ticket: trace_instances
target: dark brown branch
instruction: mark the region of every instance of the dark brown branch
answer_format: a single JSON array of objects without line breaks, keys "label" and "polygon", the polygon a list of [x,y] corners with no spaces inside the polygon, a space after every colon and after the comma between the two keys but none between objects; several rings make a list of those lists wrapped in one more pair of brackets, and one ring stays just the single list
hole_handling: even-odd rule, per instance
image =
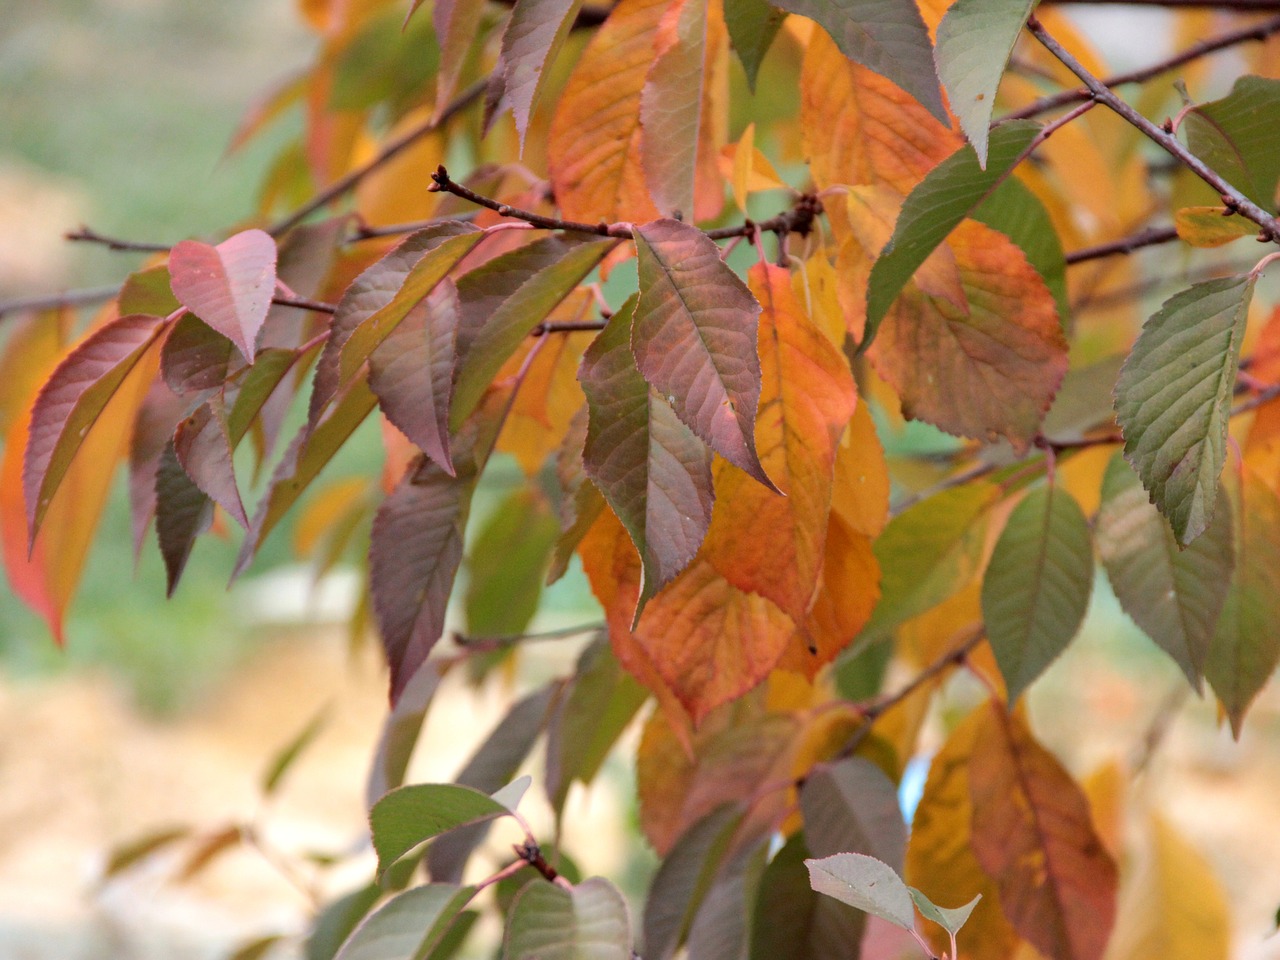
[{"label": "dark brown branch", "polygon": [[1100,82],[1068,51],[1047,32],[1034,15],[1028,22],[1027,27],[1039,41],[1089,88],[1095,101],[1103,104],[1123,118],[1172,155],[1218,192],[1224,205],[1258,224],[1267,240],[1280,239],[1280,222],[1248,198],[1192,153],[1175,137],[1143,116]]},{"label": "dark brown branch", "polygon": [[65,291],[61,293],[19,297],[0,301],[0,319],[12,313],[68,307],[92,306],[108,301],[119,293],[121,285],[117,285],[88,288]]},{"label": "dark brown branch", "polygon": [[462,214],[457,216],[435,217],[422,220],[376,227],[369,226],[363,223],[356,226],[351,235],[345,242],[352,243],[378,238],[408,234],[432,226],[445,222],[456,221],[470,221],[474,218],[474,214]]},{"label": "dark brown branch", "polygon": [[534,328],[530,335],[536,337],[559,333],[569,333],[585,331],[601,331],[605,325],[605,321],[581,321],[579,322],[562,322],[558,323],[550,322],[540,324]]},{"label": "dark brown branch", "polygon": [[298,308],[318,312],[330,314],[336,313],[336,305],[308,298],[296,296],[275,295],[272,299],[273,304]]},{"label": "dark brown branch", "polygon": [[[1251,41],[1260,41],[1280,31],[1280,16],[1247,26],[1195,44],[1167,59],[1140,69],[1111,76],[1102,80],[1102,84],[1109,88],[1132,83],[1143,83],[1204,56]],[[1008,120],[1030,118],[1053,109],[1092,98],[1092,92],[1085,86],[1041,98],[1028,105],[1001,118],[1001,122]]]},{"label": "dark brown branch", "polygon": [[539,872],[545,880],[554,882],[558,878],[558,873],[546,860],[542,854],[539,845],[527,839],[523,844],[512,846],[516,856]]},{"label": "dark brown branch", "polygon": [[106,236],[86,226],[82,225],[78,230],[65,233],[63,238],[69,241],[93,243],[103,245],[114,251],[141,252],[155,253],[168,252],[172,246],[158,243],[132,241]]},{"label": "dark brown branch", "polygon": [[1121,239],[1068,252],[1064,257],[1066,264],[1071,265],[1111,256],[1128,254],[1140,248],[1172,242],[1179,238],[1175,227],[1151,228]]},{"label": "dark brown branch", "polygon": [[362,180],[423,137],[438,129],[470,106],[482,100],[488,81],[487,77],[470,86],[446,106],[437,119],[430,120],[409,130],[383,146],[377,154],[364,164],[337,180],[295,211],[267,230],[274,236],[278,236],[300,223],[313,213],[354,189]]},{"label": "dark brown branch", "polygon": [[[446,192],[491,210],[502,216],[525,222],[542,229],[576,232],[605,237],[629,239],[634,235],[629,223],[610,223],[603,221],[594,224],[551,217],[520,209],[480,194],[452,180],[444,166],[440,166],[432,175],[432,184],[428,189],[434,192]],[[814,195],[807,194],[800,196],[792,209],[767,220],[758,222],[748,221],[739,226],[713,229],[704,232],[712,241],[740,237],[752,238],[757,233],[773,233],[781,235],[793,232],[804,236],[810,231],[815,217],[822,212],[821,202]]]}]

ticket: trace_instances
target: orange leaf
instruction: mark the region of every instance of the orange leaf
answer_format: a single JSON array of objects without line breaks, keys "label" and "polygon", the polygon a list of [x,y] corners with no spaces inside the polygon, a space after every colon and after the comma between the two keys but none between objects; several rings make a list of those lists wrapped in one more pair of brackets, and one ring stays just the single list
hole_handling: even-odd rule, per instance
[{"label": "orange leaf", "polygon": [[810,608],[821,573],[836,447],[855,408],[856,394],[846,361],[804,312],[792,292],[788,270],[760,263],[749,271],[749,287],[762,306],[758,344],[762,371],[762,387],[754,437],[762,466],[786,496],[772,492],[741,471],[722,463],[718,471],[717,503],[704,547],[706,558],[734,587],[769,598],[798,623]]},{"label": "orange leaf", "polygon": [[640,97],[652,62],[658,24],[668,5],[667,0],[622,0],[595,34],[575,68],[557,106],[549,137],[550,178],[564,217],[571,219],[648,221],[658,216],[658,211],[648,193],[641,164]]},{"label": "orange leaf", "polygon": [[885,455],[867,404],[860,402],[837,449],[834,467],[831,508],[833,515],[839,516],[852,531],[874,538],[881,533],[888,521],[890,482]]},{"label": "orange leaf", "polygon": [[[966,718],[954,731],[933,760],[923,794],[913,819],[905,866],[905,879],[939,904],[961,904],[981,892],[982,898],[957,939],[961,960],[1006,960],[1013,956],[1019,938],[1005,918],[996,886],[980,865],[971,846],[971,823],[975,809],[970,787],[970,764],[987,710],[979,709]],[[931,940],[939,957],[948,946],[947,934],[936,925],[926,923],[923,933]]]},{"label": "orange leaf", "polygon": [[972,802],[973,853],[997,883],[1005,912],[1015,929],[1041,952],[1055,960],[1101,960],[1116,915],[1117,868],[1095,832],[1085,795],[1054,757],[1037,742],[1024,722],[993,701],[980,711],[969,773]]}]

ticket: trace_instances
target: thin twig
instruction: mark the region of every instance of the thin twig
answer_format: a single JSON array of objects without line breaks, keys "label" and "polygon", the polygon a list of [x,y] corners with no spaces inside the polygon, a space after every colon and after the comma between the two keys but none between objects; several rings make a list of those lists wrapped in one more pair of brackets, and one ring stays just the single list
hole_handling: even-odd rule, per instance
[{"label": "thin twig", "polygon": [[12,313],[35,311],[65,307],[79,307],[96,305],[110,300],[120,292],[120,284],[113,285],[70,290],[59,293],[19,297],[0,301],[0,319]]},{"label": "thin twig", "polygon": [[286,217],[267,230],[271,235],[278,236],[300,223],[311,214],[351,191],[366,177],[423,137],[440,128],[466,109],[483,98],[489,80],[485,78],[478,81],[461,93],[443,109],[438,117],[409,130],[383,146],[376,155],[364,164],[340,178]]},{"label": "thin twig", "polygon": [[578,322],[549,322],[540,324],[533,329],[530,336],[542,336],[555,333],[568,333],[584,331],[599,331],[605,327],[605,321],[582,321]]},{"label": "thin twig", "polygon": [[1121,239],[1080,249],[1066,253],[1064,259],[1067,266],[1116,255],[1128,254],[1140,248],[1172,242],[1178,239],[1176,227],[1164,227],[1150,228]]},{"label": "thin twig", "polygon": [[474,219],[474,214],[461,214],[454,216],[435,217],[422,220],[376,227],[360,224],[356,226],[351,235],[344,243],[353,243],[378,238],[408,234],[446,222],[469,222]]},{"label": "thin twig", "polygon": [[1280,239],[1280,222],[1252,201],[1187,149],[1172,135],[1143,116],[1094,77],[1081,62],[1048,33],[1036,17],[1032,16],[1027,23],[1028,29],[1046,48],[1081,80],[1092,93],[1094,101],[1104,104],[1180,161],[1189,169],[1217,191],[1226,207],[1246,217],[1260,226],[1263,236],[1270,240]]},{"label": "thin twig", "polygon": [[290,296],[278,295],[273,297],[271,302],[274,304],[330,314],[336,313],[336,305],[326,302],[298,296]]},{"label": "thin twig", "polygon": [[469,650],[480,649],[484,650],[501,648],[533,641],[542,641],[560,639],[603,630],[605,626],[601,621],[542,631],[485,636],[469,636],[454,632],[452,638],[454,643]]},{"label": "thin twig", "polygon": [[[1144,68],[1114,75],[1100,81],[1109,88],[1132,83],[1143,83],[1202,57],[1250,41],[1260,41],[1280,31],[1280,16],[1231,31],[1193,45],[1173,56]],[[1020,109],[1002,117],[999,122],[1010,120],[1031,118],[1059,107],[1091,98],[1092,93],[1086,86],[1043,97]]]},{"label": "thin twig", "polygon": [[89,227],[82,225],[78,230],[65,233],[64,239],[74,242],[84,242],[102,245],[113,251],[139,252],[156,253],[167,252],[171,249],[171,245],[151,242],[141,242],[115,238],[101,234]]}]

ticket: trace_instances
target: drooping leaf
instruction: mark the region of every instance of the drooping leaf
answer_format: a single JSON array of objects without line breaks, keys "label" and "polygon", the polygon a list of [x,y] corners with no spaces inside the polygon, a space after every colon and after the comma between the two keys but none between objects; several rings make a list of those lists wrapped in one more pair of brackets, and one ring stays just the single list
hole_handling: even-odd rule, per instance
[{"label": "drooping leaf", "polygon": [[842,852],[862,853],[880,860],[894,870],[902,870],[908,833],[897,800],[896,787],[876,764],[860,757],[851,757],[833,765],[821,767],[806,780],[801,792],[801,807],[804,817],[806,844],[814,856],[823,857]]},{"label": "drooping leaf", "polygon": [[955,0],[938,26],[934,54],[939,78],[947,92],[950,106],[975,150],[979,166],[985,169],[987,162],[989,128],[998,87],[1016,40],[1038,0]]},{"label": "drooping leaf", "polygon": [[470,887],[433,883],[399,893],[362,921],[338,950],[335,960],[411,960],[428,956],[445,935],[449,927],[476,891]]},{"label": "drooping leaf", "polygon": [[908,930],[914,929],[915,917],[911,896],[905,883],[888,865],[870,856],[856,853],[841,853],[819,859],[810,859],[805,861],[810,873],[810,881],[814,890]]},{"label": "drooping leaf", "polygon": [[401,785],[412,753],[417,743],[428,710],[440,683],[441,674],[435,663],[427,663],[420,667],[407,683],[401,695],[384,720],[366,784],[365,795],[366,806],[372,808],[377,801],[390,790]]},{"label": "drooping leaf", "polygon": [[180,580],[197,537],[208,530],[213,521],[214,509],[213,501],[193,482],[179,462],[171,441],[166,446],[159,459],[155,475],[156,501],[156,532],[159,549],[166,569],[167,595],[172,596]]},{"label": "drooping leaf", "polygon": [[1228,420],[1246,319],[1255,281],[1251,274],[1210,280],[1192,286],[1171,298],[1147,321],[1121,371],[1115,390],[1117,419],[1125,438],[1125,455],[1139,475],[1152,500],[1170,522],[1178,542],[1185,546],[1199,536],[1211,521],[1217,497],[1218,481],[1225,459]]},{"label": "drooping leaf", "polygon": [[808,317],[792,292],[788,270],[764,264],[751,267],[749,287],[762,306],[758,334],[763,379],[754,437],[764,471],[786,496],[779,496],[735,470],[725,469],[718,474],[718,503],[707,538],[706,555],[719,572],[740,589],[767,597],[799,623],[810,609],[822,570],[837,448],[856,406],[856,393],[846,360]]},{"label": "drooping leaf", "polygon": [[522,147],[527,133],[531,113],[537,100],[546,66],[553,61],[569,32],[583,0],[518,0],[513,9],[502,40],[502,62],[504,66],[504,96],[511,105]]},{"label": "drooping leaf", "polygon": [[1034,487],[1014,509],[995,547],[983,581],[982,606],[987,635],[1006,683],[1011,704],[1068,645],[1085,617],[1093,582],[1093,551],[1089,525],[1074,497],[1058,483]]},{"label": "drooping leaf", "polygon": [[1005,914],[1018,933],[1051,960],[1101,960],[1116,914],[1117,868],[1094,831],[1087,802],[1080,788],[1016,715],[1007,715],[1003,706],[992,701],[983,710],[969,769],[972,804],[973,851],[986,872],[996,880]]},{"label": "drooping leaf", "polygon": [[1095,535],[1100,558],[1120,605],[1147,635],[1177,663],[1195,689],[1200,688],[1205,663],[1232,577],[1234,561],[1231,511],[1225,492],[1219,491],[1213,519],[1199,538],[1186,548],[1179,548],[1168,525],[1150,503],[1138,477],[1119,453],[1111,461],[1104,476]]},{"label": "drooping leaf", "polygon": [[639,146],[642,134],[640,125],[641,95],[651,65],[658,23],[669,5],[667,0],[621,0],[593,36],[560,96],[549,135],[547,149],[550,178],[563,217],[591,222],[625,220],[639,223],[659,216],[645,185]]},{"label": "drooping leaf", "polygon": [[759,899],[754,918],[750,960],[847,960],[855,946],[861,943],[867,915],[853,907],[818,893],[811,887],[805,861],[811,857],[802,833],[792,836],[769,863],[760,882]]},{"label": "drooping leaf", "polygon": [[636,615],[656,592],[671,581],[694,557],[710,524],[712,503],[711,453],[640,374],[630,348],[635,303],[632,298],[615,314],[584,356],[579,378],[588,399],[589,422],[583,456],[583,468],[627,529],[643,563],[641,590]]},{"label": "drooping leaf", "polygon": [[636,228],[640,293],[632,329],[632,349],[641,373],[671,404],[680,418],[713,449],[769,487],[773,487],[759,462],[754,443],[754,429],[761,382],[756,330],[760,306],[736,274],[725,264],[715,243],[694,227],[672,220],[657,220]]},{"label": "drooping leaf", "polygon": [[437,74],[436,116],[438,117],[452,98],[469,52],[480,36],[485,5],[463,0],[435,0],[432,10],[432,20],[440,52],[440,64]]},{"label": "drooping leaf", "polygon": [[1231,510],[1235,559],[1230,583],[1204,667],[1205,675],[1231,721],[1234,733],[1238,738],[1246,711],[1280,662],[1280,634],[1275,629],[1280,610],[1280,499],[1267,483],[1245,466],[1242,477],[1226,484]]},{"label": "drooping leaf", "polygon": [[446,279],[406,314],[405,318],[371,354],[369,360],[369,383],[388,419],[417,446],[448,473],[454,473],[449,450],[448,410],[451,401],[456,355],[457,318],[460,307],[455,286]]},{"label": "drooping leaf", "polygon": [[121,317],[96,330],[66,356],[42,386],[33,406],[23,468],[23,484],[30,542],[34,542],[53,498],[94,424],[167,327],[159,317],[132,315]]},{"label": "drooping leaf", "polygon": [[730,41],[745,71],[749,88],[754,91],[760,66],[786,16],[784,12],[778,9],[766,0],[724,0],[724,15]]},{"label": "drooping leaf", "polygon": [[[1005,917],[996,885],[976,859],[972,844],[974,800],[971,789],[970,764],[978,735],[984,730],[986,709],[978,708],[959,724],[932,761],[924,791],[915,811],[908,845],[905,877],[913,887],[919,887],[934,901],[958,903],[978,893],[982,896],[959,939],[961,956],[978,960],[1006,960],[1013,955],[1020,940]],[[949,936],[941,929],[927,925],[922,934],[932,942],[937,956],[949,949]]]},{"label": "drooping leaf", "polygon": [[1194,107],[1183,116],[1182,125],[1192,152],[1212,169],[1264,209],[1273,209],[1280,175],[1280,163],[1274,119],[1280,107],[1280,80],[1247,75],[1238,77],[1227,97]]},{"label": "drooping leaf", "polygon": [[[617,242],[609,239],[585,241],[571,245],[553,236],[535,242],[528,251],[517,251],[513,256],[521,260],[544,257],[550,261],[497,305],[466,343],[459,342],[459,361],[449,422],[452,429],[457,430],[474,409],[503,364],[537,325],[585,279]],[[460,284],[464,311],[471,308],[464,292],[472,288]],[[481,268],[501,269],[499,258]]]},{"label": "drooping leaf", "polygon": [[173,247],[169,256],[170,280],[174,296],[189,310],[236,345],[246,362],[253,364],[258,335],[266,318],[275,292],[277,253],[275,241],[265,231],[251,229],[236,234],[215,246],[192,240],[182,241]]},{"label": "drooping leaf", "polygon": [[892,81],[913,97],[940,121],[946,123],[946,113],[937,83],[928,31],[914,0],[781,0],[777,5],[783,9],[812,19],[827,31],[845,56],[873,70]]},{"label": "drooping leaf", "polygon": [[226,413],[220,400],[215,398],[201,405],[194,413],[179,424],[174,437],[174,452],[183,469],[199,489],[221,506],[246,530],[249,524],[236,482],[232,460],[233,447],[226,419]]},{"label": "drooping leaf", "polygon": [[498,799],[473,788],[456,784],[416,784],[397,788],[385,794],[371,809],[370,816],[374,848],[378,855],[379,873],[383,875],[393,863],[420,843],[461,827],[509,815],[511,809]]},{"label": "drooping leaf", "polygon": [[517,896],[509,913],[502,960],[630,960],[632,955],[630,921],[626,903],[618,889],[602,877],[594,877],[568,888],[546,883],[528,883]]},{"label": "drooping leaf", "polygon": [[947,909],[939,907],[920,891],[910,886],[909,891],[916,908],[922,916],[940,925],[951,934],[957,934],[964,925],[982,898],[981,894],[975,895],[972,900],[960,907]]},{"label": "drooping leaf", "polygon": [[101,878],[104,882],[148,858],[153,854],[189,837],[192,832],[190,827],[178,826],[152,830],[141,836],[112,847],[102,868]]},{"label": "drooping leaf", "polygon": [[981,167],[973,146],[965,146],[935,168],[912,191],[904,202],[892,236],[876,260],[871,272],[867,292],[867,328],[861,346],[864,350],[876,334],[879,324],[908,280],[950,233],[985,200],[1039,131],[1039,125],[1030,121],[1011,121],[992,132],[987,166]]}]

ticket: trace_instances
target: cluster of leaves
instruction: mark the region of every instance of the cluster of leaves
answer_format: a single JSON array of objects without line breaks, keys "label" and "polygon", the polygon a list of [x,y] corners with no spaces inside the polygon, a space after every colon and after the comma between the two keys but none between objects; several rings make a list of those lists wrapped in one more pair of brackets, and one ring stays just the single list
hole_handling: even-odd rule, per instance
[{"label": "cluster of leaves", "polygon": [[[448,956],[470,929],[463,871],[491,819],[509,815],[528,782],[507,785],[545,732],[547,794],[558,817],[574,782],[587,783],[650,697],[637,763],[643,832],[663,859],[643,910],[643,957],[846,957],[863,938],[866,909],[914,933],[913,902],[937,927],[934,950],[996,960],[1028,946],[1052,959],[1097,960],[1111,938],[1124,845],[1013,705],[1078,633],[1100,561],[1123,608],[1199,689],[1207,679],[1235,730],[1280,657],[1280,362],[1280,315],[1250,310],[1262,263],[1195,252],[1197,271],[1134,335],[1139,265],[1105,257],[1159,239],[1213,249],[1252,234],[1274,241],[1280,93],[1268,47],[1224,99],[1182,106],[1175,135],[1151,124],[1108,89],[1088,42],[1049,9],[1006,70],[1035,0],[623,0],[604,10],[570,0],[414,2],[301,3],[321,42],[315,65],[255,109],[237,140],[294,107],[305,115],[303,136],[277,159],[263,189],[261,219],[216,244],[185,240],[134,274],[73,346],[65,310],[31,315],[9,338],[1,365],[6,448],[0,482],[5,561],[15,592],[45,616],[57,637],[116,462],[126,460],[138,545],[153,522],[173,590],[197,537],[225,518],[245,530],[240,570],[309,490],[297,539],[331,565],[367,530],[367,600],[389,663],[392,710],[368,786],[379,877],[321,915],[310,955],[327,957],[385,893],[397,892],[345,941],[343,957]],[[400,785],[439,678],[462,663],[477,677],[518,650],[544,582],[563,575],[576,552],[607,622],[574,671],[521,699],[453,785]],[[633,940],[623,899],[607,881],[557,879],[530,833],[516,863],[544,876],[507,903],[507,957],[629,957]],[[978,677],[989,696],[947,734],[908,835],[896,794],[935,695],[956,668]],[[387,443],[381,484],[345,481],[312,491],[327,463],[377,409]],[[528,480],[469,538],[471,500],[496,454],[513,456]],[[1115,934],[1140,946],[1178,894],[1136,870],[1154,905]],[[440,645],[462,564],[469,630],[494,642]],[[1157,848],[1194,873],[1206,868],[1159,820]],[[255,511],[241,497],[248,463],[273,464]],[[1199,54],[1280,31],[1221,17],[1235,32]],[[915,678],[893,695],[882,693],[891,658]],[[1175,156],[1175,171],[1155,169],[1144,136]],[[276,455],[291,410],[305,397],[304,422]],[[1212,13],[1179,18],[1185,36],[1204,32]],[[1175,227],[1130,237],[1166,210]],[[1068,103],[1078,106],[1045,125],[1033,119]],[[1226,948],[1217,917],[1205,952]],[[432,883],[408,887],[422,863]],[[1203,64],[1183,57],[1189,84]]]}]

